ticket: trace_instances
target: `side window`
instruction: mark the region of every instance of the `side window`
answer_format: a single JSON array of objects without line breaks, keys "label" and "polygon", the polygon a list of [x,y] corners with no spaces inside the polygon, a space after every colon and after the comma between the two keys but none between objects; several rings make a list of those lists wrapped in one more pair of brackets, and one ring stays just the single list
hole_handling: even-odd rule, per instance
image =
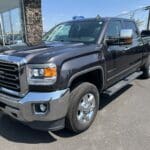
[{"label": "side window", "polygon": [[138,30],[134,22],[130,21],[125,21],[124,24],[125,25],[125,29],[132,29],[134,34],[133,33],[134,38],[137,38],[138,36]]},{"label": "side window", "polygon": [[111,21],[108,26],[107,33],[106,34],[108,38],[119,38],[121,29],[121,22],[119,21]]}]

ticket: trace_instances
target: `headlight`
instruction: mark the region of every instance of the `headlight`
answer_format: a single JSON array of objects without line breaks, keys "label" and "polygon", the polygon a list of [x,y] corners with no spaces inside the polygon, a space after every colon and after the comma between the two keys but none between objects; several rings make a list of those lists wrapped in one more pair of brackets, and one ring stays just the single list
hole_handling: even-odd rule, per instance
[{"label": "headlight", "polygon": [[28,65],[27,70],[28,76],[27,74],[28,78],[28,81],[29,85],[51,85],[55,83],[57,78],[57,69],[55,64],[51,63],[49,64],[41,64],[37,65],[39,64]]}]

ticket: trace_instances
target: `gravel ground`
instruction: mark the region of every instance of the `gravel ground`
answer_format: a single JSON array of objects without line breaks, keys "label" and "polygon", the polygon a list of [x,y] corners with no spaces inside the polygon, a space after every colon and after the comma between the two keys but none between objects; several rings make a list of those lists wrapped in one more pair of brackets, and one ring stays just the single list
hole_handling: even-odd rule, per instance
[{"label": "gravel ground", "polygon": [[15,121],[4,115],[0,115],[0,150],[36,150],[98,150],[150,150],[150,80],[142,80],[138,79],[128,86],[116,94],[112,97],[106,97],[102,96],[100,110],[94,123],[91,128],[87,131],[83,133],[78,135],[74,135],[65,130],[59,131],[60,132],[49,133],[33,130],[28,127],[21,124]]}]

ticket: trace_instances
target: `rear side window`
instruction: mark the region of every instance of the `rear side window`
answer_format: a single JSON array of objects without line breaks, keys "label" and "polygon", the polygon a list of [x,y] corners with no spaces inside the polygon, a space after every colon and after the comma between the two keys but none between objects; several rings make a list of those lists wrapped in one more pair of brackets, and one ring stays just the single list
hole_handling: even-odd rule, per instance
[{"label": "rear side window", "polygon": [[132,29],[134,33],[133,37],[134,35],[134,38],[137,38],[139,34],[138,35],[138,30],[135,23],[131,21],[124,21],[125,29]]},{"label": "rear side window", "polygon": [[111,21],[108,26],[107,33],[106,32],[107,37],[111,38],[115,38],[115,39],[120,37],[121,25],[121,21]]}]

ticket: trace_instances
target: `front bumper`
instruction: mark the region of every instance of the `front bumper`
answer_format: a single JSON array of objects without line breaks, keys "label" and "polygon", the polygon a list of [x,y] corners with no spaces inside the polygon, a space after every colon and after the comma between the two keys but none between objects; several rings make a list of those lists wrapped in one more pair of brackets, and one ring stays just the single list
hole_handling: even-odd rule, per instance
[{"label": "front bumper", "polygon": [[[6,114],[20,121],[25,123],[34,128],[40,129],[41,127],[42,131],[45,125],[51,122],[54,124],[54,127],[53,126],[49,128],[48,127],[47,125],[45,126],[50,130],[54,130],[50,128],[54,128],[62,128],[64,124],[64,120],[62,120],[66,115],[68,110],[69,104],[70,90],[68,89],[64,89],[66,90],[62,90],[53,92],[46,93],[48,92],[30,92],[23,98],[19,98],[13,97],[9,95],[2,93],[0,93],[0,109]],[[45,114],[35,113],[33,109],[33,104],[40,104],[42,103],[46,103],[49,105],[49,109],[48,110]],[[61,122],[63,124],[58,127],[57,126],[57,122]],[[38,125],[39,123],[40,125],[40,126]],[[37,123],[37,128],[36,126]],[[43,128],[42,126],[43,124]]]}]

